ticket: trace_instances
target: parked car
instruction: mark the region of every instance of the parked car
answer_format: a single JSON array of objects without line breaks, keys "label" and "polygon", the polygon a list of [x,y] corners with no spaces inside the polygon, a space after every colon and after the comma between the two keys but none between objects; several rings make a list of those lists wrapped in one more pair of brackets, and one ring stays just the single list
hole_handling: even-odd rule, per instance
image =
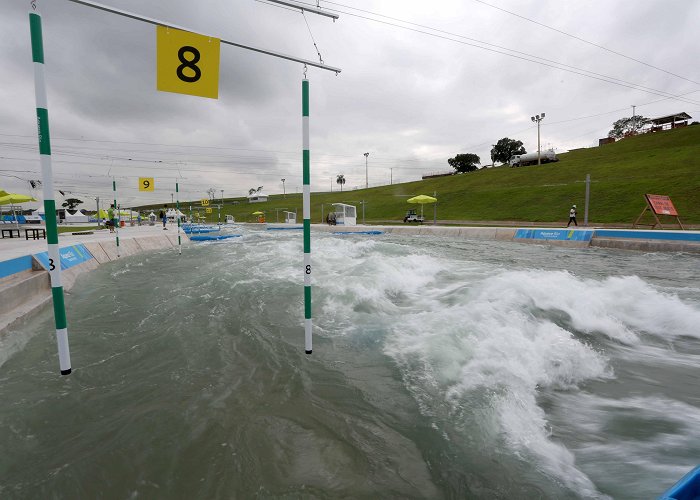
[{"label": "parked car", "polygon": [[417,214],[415,209],[411,209],[407,211],[403,221],[405,222],[403,223],[410,222],[423,223],[425,218],[421,215]]}]

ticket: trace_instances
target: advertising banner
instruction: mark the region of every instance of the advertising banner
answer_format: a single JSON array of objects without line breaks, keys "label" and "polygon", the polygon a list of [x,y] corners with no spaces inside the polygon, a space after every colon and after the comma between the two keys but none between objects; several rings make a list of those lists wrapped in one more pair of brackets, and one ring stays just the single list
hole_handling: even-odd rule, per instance
[{"label": "advertising banner", "polygon": [[679,216],[669,196],[649,194],[644,194],[648,202],[655,214],[662,215]]}]

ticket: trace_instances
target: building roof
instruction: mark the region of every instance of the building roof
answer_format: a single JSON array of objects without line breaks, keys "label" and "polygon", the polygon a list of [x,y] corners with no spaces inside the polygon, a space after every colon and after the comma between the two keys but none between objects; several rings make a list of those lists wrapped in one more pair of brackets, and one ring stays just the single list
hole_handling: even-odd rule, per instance
[{"label": "building roof", "polygon": [[685,112],[678,113],[661,117],[655,118],[650,119],[650,123],[657,125],[661,125],[674,122],[679,121],[687,120],[693,118]]}]

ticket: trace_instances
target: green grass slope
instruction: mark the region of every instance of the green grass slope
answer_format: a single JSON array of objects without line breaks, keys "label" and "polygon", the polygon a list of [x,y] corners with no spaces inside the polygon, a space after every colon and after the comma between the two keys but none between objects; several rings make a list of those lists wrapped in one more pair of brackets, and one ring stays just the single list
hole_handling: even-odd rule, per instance
[{"label": "green grass slope", "polygon": [[[311,193],[312,222],[322,222],[321,212],[327,213],[331,203],[348,203],[358,206],[358,223],[362,218],[361,199],[366,201],[366,219],[367,223],[391,221],[401,222],[407,208],[420,208],[405,202],[409,197],[420,194],[438,195],[438,220],[566,222],[571,204],[578,204],[579,220],[583,220],[586,173],[591,175],[589,223],[631,224],[645,207],[644,193],[669,195],[680,214],[681,221],[690,224],[700,224],[700,125],[634,137],[601,147],[577,150],[561,155],[558,163],[516,168],[502,167],[446,177],[360,190],[328,193]],[[268,222],[276,222],[275,208],[298,209],[298,222],[301,222],[302,194],[272,195],[267,203],[249,204],[240,197],[238,205],[228,205],[233,201],[227,198],[224,213],[233,214],[237,221],[254,221],[251,213],[257,210],[266,212]],[[433,219],[433,205],[425,205],[426,219]],[[210,221],[216,221],[216,208],[208,217]]]}]

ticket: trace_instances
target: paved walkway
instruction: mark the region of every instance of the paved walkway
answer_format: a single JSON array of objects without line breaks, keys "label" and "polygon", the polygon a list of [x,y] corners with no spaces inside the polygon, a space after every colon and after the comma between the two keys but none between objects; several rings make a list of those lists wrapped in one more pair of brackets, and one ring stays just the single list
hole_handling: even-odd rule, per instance
[{"label": "paved walkway", "polygon": [[[36,254],[47,250],[47,240],[43,239],[37,240],[26,240],[24,236],[24,228],[35,228],[39,226],[35,225],[26,225],[21,227],[21,238],[8,238],[0,239],[0,262],[19,257]],[[71,232],[59,234],[59,246],[64,247],[82,243],[100,241],[115,240],[115,234],[111,233],[107,230],[98,230],[96,229],[93,234],[87,235],[72,235]],[[120,228],[119,233],[120,239],[148,236],[160,235],[167,232],[162,230],[162,222],[153,226],[146,225]],[[167,233],[172,234],[177,234],[177,226],[169,223]],[[79,227],[85,227],[84,224]]]}]

